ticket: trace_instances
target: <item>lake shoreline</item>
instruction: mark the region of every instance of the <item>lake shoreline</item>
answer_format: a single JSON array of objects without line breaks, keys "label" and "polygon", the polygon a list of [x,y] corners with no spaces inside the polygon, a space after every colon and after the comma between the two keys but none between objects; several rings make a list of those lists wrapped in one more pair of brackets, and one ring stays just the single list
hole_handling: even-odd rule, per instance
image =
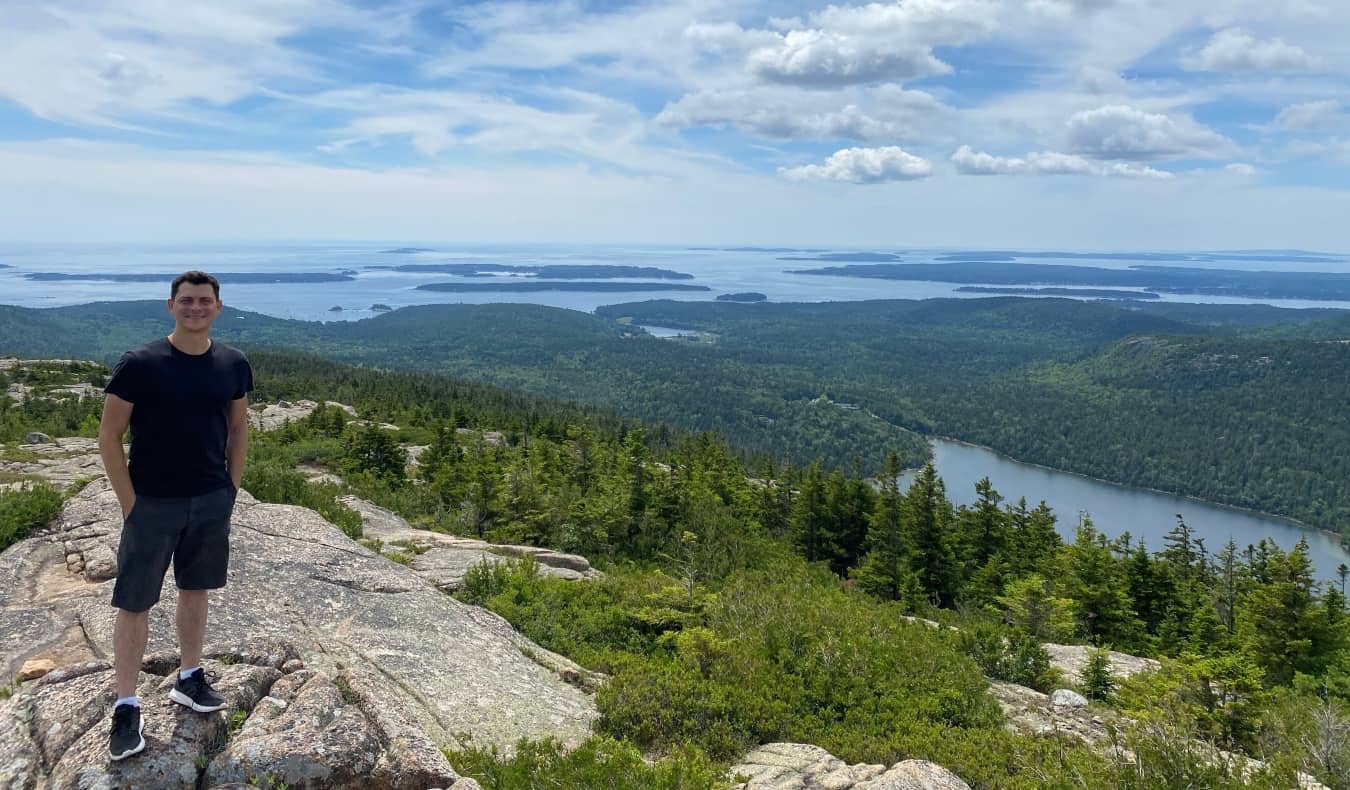
[{"label": "lake shoreline", "polygon": [[1208,500],[1178,492],[1129,484],[1019,459],[994,448],[954,437],[937,434],[921,434],[927,441],[939,440],[988,452],[1010,462],[1051,472],[1070,476],[1130,491],[1140,491],[1175,497],[1210,507],[1281,522],[1301,530],[1320,533],[1342,541],[1346,536],[1336,531],[1312,525],[1289,516]]}]

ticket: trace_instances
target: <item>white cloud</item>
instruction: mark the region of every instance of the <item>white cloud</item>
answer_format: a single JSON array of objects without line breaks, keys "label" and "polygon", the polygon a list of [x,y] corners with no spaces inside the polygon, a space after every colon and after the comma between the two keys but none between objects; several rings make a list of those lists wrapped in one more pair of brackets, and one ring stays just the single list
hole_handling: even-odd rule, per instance
[{"label": "white cloud", "polygon": [[778,38],[774,32],[765,30],[747,30],[732,21],[719,23],[693,23],[684,30],[684,38],[700,50],[712,52],[720,52],[750,49],[754,47],[772,45]]},{"label": "white cloud", "polygon": [[871,184],[922,179],[931,176],[933,171],[932,164],[927,160],[909,153],[898,147],[888,146],[876,148],[848,148],[835,152],[822,164],[779,169],[779,173],[790,180],[803,181],[835,181],[862,184]]},{"label": "white cloud", "polygon": [[756,88],[722,91],[705,91],[688,95],[667,105],[655,118],[658,124],[676,127],[709,126],[733,126],[756,136],[778,139],[851,139],[863,141],[908,141],[924,138],[955,112],[926,92],[901,89],[897,86],[882,86],[845,96],[829,93],[808,93],[776,86],[761,86]]},{"label": "white cloud", "polygon": [[1241,177],[1250,177],[1255,176],[1258,172],[1254,166],[1246,163],[1235,162],[1225,165],[1224,171],[1230,174]]},{"label": "white cloud", "polygon": [[1228,28],[1216,32],[1207,44],[1198,52],[1183,59],[1183,65],[1189,69],[1199,71],[1233,72],[1250,71],[1310,71],[1322,68],[1322,61],[1295,45],[1289,44],[1279,38],[1260,41],[1241,29]]},{"label": "white cloud", "polygon": [[1172,178],[1172,173],[1135,163],[1109,163],[1095,162],[1080,156],[1051,151],[1030,153],[1022,157],[1003,157],[975,151],[965,144],[952,155],[951,160],[957,171],[967,175],[1090,175],[1114,177],[1165,179]]},{"label": "white cloud", "polygon": [[1323,100],[1287,106],[1278,113],[1271,123],[1272,128],[1287,131],[1299,131],[1323,129],[1335,127],[1346,121],[1340,102],[1333,100]]},{"label": "white cloud", "polygon": [[208,107],[218,108],[255,94],[276,81],[311,82],[323,79],[318,58],[302,55],[288,46],[285,40],[306,30],[319,19],[328,30],[361,30],[366,37],[377,40],[388,31],[377,18],[332,0],[241,0],[224,3],[123,0],[117,3],[91,3],[80,0],[8,0],[0,10],[0,98],[8,98],[44,119],[87,124],[129,126],[151,117],[204,121]]},{"label": "white cloud", "polygon": [[1229,155],[1235,146],[1223,136],[1187,118],[1176,119],[1160,113],[1151,113],[1126,105],[1108,105],[1076,113],[1068,120],[1068,139],[1073,151],[1099,159],[1124,159],[1147,160],[1188,157],[1201,158],[1215,158]]},{"label": "white cloud", "polygon": [[823,88],[848,85],[901,81],[950,72],[952,68],[933,53],[934,46],[966,44],[994,31],[998,6],[989,0],[904,0],[900,2],[876,2],[861,6],[830,6],[810,16],[811,27],[790,30],[776,35],[776,43],[754,49],[746,61],[750,71],[761,78],[773,82]]}]

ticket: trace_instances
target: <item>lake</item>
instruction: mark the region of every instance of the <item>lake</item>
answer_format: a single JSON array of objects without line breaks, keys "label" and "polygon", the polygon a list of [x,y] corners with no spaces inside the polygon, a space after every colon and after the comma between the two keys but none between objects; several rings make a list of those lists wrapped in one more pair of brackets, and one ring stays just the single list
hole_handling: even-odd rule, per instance
[{"label": "lake", "polygon": [[[1163,537],[1176,526],[1176,514],[1181,514],[1197,536],[1204,538],[1206,549],[1216,554],[1231,537],[1240,548],[1268,537],[1287,551],[1301,538],[1307,538],[1319,579],[1334,579],[1339,563],[1350,565],[1350,554],[1342,548],[1336,536],[1280,519],[1168,494],[1112,484],[1016,461],[985,448],[940,438],[932,441],[937,471],[944,480],[948,497],[957,505],[975,503],[975,483],[987,475],[996,490],[1010,503],[1025,495],[1031,507],[1043,499],[1058,516],[1057,529],[1066,539],[1073,540],[1080,512],[1089,513],[1096,527],[1112,538],[1128,531],[1136,540],[1143,539],[1152,552],[1164,549]],[[905,486],[913,477],[913,471],[903,476]]]}]

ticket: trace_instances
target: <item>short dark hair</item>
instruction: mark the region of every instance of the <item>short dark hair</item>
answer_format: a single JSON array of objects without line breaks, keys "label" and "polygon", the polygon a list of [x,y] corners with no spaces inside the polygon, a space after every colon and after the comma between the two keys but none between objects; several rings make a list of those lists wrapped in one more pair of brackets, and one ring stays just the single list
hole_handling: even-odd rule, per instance
[{"label": "short dark hair", "polygon": [[205,272],[196,270],[183,272],[172,281],[171,290],[171,298],[175,298],[178,290],[181,285],[185,283],[196,285],[208,284],[212,286],[216,298],[219,299],[219,282],[215,277]]}]

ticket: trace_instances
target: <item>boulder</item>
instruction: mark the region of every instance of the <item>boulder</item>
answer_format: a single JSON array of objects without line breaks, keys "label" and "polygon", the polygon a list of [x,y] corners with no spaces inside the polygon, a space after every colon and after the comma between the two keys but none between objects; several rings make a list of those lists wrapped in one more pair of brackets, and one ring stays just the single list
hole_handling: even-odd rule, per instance
[{"label": "boulder", "polygon": [[924,760],[907,760],[889,767],[877,764],[848,765],[820,747],[807,744],[771,743],[751,751],[729,769],[728,777],[744,779],[743,783],[733,786],[739,790],[787,790],[791,788],[820,788],[830,790],[970,790],[966,783],[945,768]]},{"label": "boulder", "polygon": [[25,438],[25,443],[30,445],[43,444],[49,444],[52,440],[50,436],[44,433],[38,432],[29,432]]},{"label": "boulder", "polygon": [[[448,597],[421,574],[358,545],[316,513],[305,508],[261,503],[240,491],[233,520],[228,587],[212,594],[207,653],[214,654],[211,646],[280,638],[295,646],[296,654],[255,655],[249,659],[276,670],[301,657],[306,667],[336,679],[349,669],[388,680],[384,704],[404,710],[437,747],[462,747],[461,733],[471,736],[475,745],[496,745],[509,752],[518,739],[553,737],[570,744],[584,740],[597,713],[591,695],[561,677],[566,669],[585,671],[520,636],[503,618]],[[0,667],[12,673],[30,659],[86,660],[112,654],[112,611],[108,604],[116,572],[116,553],[122,522],[115,496],[102,477],[68,500],[60,517],[43,533],[20,542],[0,554],[0,658]],[[160,604],[151,610],[151,653],[176,650],[173,616],[177,592],[170,571],[162,589]],[[72,575],[66,557],[76,551],[87,559],[83,576]],[[90,559],[99,557],[111,574],[89,571]]]},{"label": "boulder", "polygon": [[50,659],[34,659],[23,662],[17,674],[18,681],[24,682],[37,679],[49,673],[56,668],[55,662]]},{"label": "boulder", "polygon": [[[1085,645],[1064,645],[1052,643],[1043,643],[1053,666],[1060,669],[1067,684],[1075,686],[1081,685],[1082,679],[1081,673],[1093,648]],[[1143,672],[1157,670],[1161,665],[1155,660],[1112,651],[1109,656],[1112,674],[1118,679],[1124,679]]]},{"label": "boulder", "polygon": [[855,785],[855,790],[970,790],[970,786],[952,772],[935,763],[925,760],[906,760],[893,766],[880,776]]},{"label": "boulder", "polygon": [[1088,699],[1082,695],[1070,689],[1055,689],[1050,696],[1050,704],[1057,707],[1081,708],[1086,707],[1089,703]]},{"label": "boulder", "polygon": [[539,562],[541,575],[574,580],[600,577],[600,572],[591,567],[587,558],[578,555],[555,552],[537,547],[494,544],[475,539],[458,537],[414,528],[404,519],[391,511],[354,496],[342,496],[337,500],[362,516],[364,538],[382,541],[381,552],[413,553],[408,567],[440,589],[447,591],[457,590],[469,569],[484,562],[502,562],[513,557],[532,556]]}]

